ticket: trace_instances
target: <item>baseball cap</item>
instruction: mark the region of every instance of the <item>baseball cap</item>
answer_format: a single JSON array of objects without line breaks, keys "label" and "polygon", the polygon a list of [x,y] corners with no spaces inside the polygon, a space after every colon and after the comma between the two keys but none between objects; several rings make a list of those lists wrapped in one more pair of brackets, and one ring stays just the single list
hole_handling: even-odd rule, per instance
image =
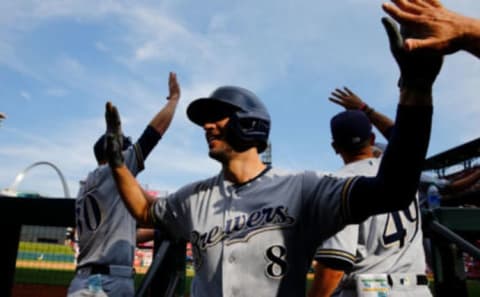
[{"label": "baseball cap", "polygon": [[370,121],[363,111],[357,110],[348,110],[339,113],[332,118],[330,124],[333,141],[338,145],[346,149],[360,149],[363,144],[372,134],[372,126]]},{"label": "baseball cap", "polygon": [[[107,160],[105,148],[106,148],[105,141],[105,134],[104,134],[97,140],[93,147],[94,151],[95,157],[98,163]],[[127,149],[132,143],[129,137],[122,135],[123,137],[123,144],[122,151]]]}]

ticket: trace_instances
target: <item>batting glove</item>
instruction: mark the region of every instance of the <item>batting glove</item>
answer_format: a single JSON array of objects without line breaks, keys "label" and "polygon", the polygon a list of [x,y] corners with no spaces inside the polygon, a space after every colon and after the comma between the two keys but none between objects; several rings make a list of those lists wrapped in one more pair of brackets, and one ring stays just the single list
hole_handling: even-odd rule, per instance
[{"label": "batting glove", "polygon": [[107,102],[106,107],[105,118],[107,127],[106,136],[106,151],[108,159],[109,165],[113,168],[119,167],[124,164],[124,160],[122,152],[123,142],[123,137],[121,129],[121,122],[119,114],[117,108],[109,102]]}]

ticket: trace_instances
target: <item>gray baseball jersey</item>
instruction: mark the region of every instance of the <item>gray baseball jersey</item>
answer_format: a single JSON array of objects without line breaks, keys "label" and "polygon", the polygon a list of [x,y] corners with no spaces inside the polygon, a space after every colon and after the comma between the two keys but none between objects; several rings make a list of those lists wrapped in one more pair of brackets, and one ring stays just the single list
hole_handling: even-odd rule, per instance
[{"label": "gray baseball jersey", "polygon": [[192,284],[191,292],[193,297],[238,296],[305,296],[306,275],[316,248],[321,242],[345,226],[348,216],[348,194],[354,179],[342,179],[319,175],[313,172],[287,173],[272,169],[268,169],[250,182],[240,185],[235,185],[223,179],[223,173],[208,179],[188,185],[164,199],[157,200],[151,210],[156,224],[183,238],[191,241],[196,274]]},{"label": "gray baseball jersey", "polygon": [[[404,273],[424,275],[426,269],[425,258],[422,240],[423,236],[421,228],[420,214],[417,199],[407,209],[390,213],[373,216],[358,225],[349,225],[326,241],[318,248],[315,257],[318,261],[335,259],[350,263],[353,268],[345,276],[333,296],[356,296],[354,284],[356,275],[371,273],[405,274]],[[380,160],[376,158],[370,158],[348,164],[335,174],[340,177],[345,177],[357,175],[375,176],[378,170]],[[414,289],[421,291],[421,295],[404,295],[400,294],[397,296],[431,296],[427,286]]]},{"label": "gray baseball jersey", "polygon": [[[110,168],[107,164],[98,167],[90,173],[80,187],[76,202],[76,226],[78,234],[79,255],[77,261],[79,267],[91,264],[99,264],[132,266],[134,257],[134,249],[136,242],[136,221],[129,213],[118,193]],[[137,175],[143,168],[143,157],[140,150],[136,144],[129,147],[124,153],[125,163],[133,175]]]}]

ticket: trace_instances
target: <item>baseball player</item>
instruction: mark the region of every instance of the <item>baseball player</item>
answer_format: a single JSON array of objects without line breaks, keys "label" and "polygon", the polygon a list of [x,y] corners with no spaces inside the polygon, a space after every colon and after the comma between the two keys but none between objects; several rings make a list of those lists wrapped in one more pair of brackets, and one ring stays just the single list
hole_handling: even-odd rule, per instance
[{"label": "baseball player", "polygon": [[[136,221],[128,212],[118,193],[108,165],[105,153],[105,136],[101,136],[94,146],[95,156],[99,166],[90,173],[82,184],[76,202],[76,228],[78,235],[79,252],[75,277],[72,281],[68,290],[68,296],[129,296],[134,295],[133,271],[134,249],[136,245]],[[136,176],[144,167],[144,161],[166,131],[174,115],[180,95],[180,88],[174,72],[169,74],[169,92],[168,101],[165,105],[154,117],[136,143],[132,145],[129,139],[119,132],[123,140],[123,145],[118,149],[125,161],[125,166]]]},{"label": "baseball player", "polygon": [[[390,136],[395,123],[390,118],[372,108],[356,94],[346,87],[342,89],[337,89],[330,94],[332,95],[329,100],[343,107],[347,110],[358,110],[363,111],[370,121],[382,134],[388,140]],[[422,173],[420,177],[419,198],[421,207],[430,207],[427,202],[425,195],[428,187],[432,185],[438,188],[441,194],[445,194],[453,192],[458,192],[466,189],[475,183],[480,179],[480,170],[476,170],[458,179],[453,180],[453,181],[432,176],[426,173]],[[376,143],[372,146],[373,152],[376,157],[380,157],[385,149],[386,144],[374,142]]]},{"label": "baseball player", "polygon": [[[315,255],[315,277],[308,297],[325,297],[329,296],[344,297],[383,296],[431,296],[425,274],[426,269],[419,207],[417,199],[413,199],[412,203],[405,209],[370,217],[359,225],[349,225],[332,237],[321,244]],[[336,153],[340,155],[346,165],[334,175],[341,177],[347,177],[356,175],[373,176],[377,174],[380,160],[374,156],[372,148],[375,139],[370,121],[365,113],[360,110],[348,110],[335,115],[331,121],[332,145]]]},{"label": "baseball player", "polygon": [[121,142],[118,114],[114,106],[107,106],[107,148],[110,166],[123,200],[134,217],[143,224],[149,224],[168,231],[177,236],[191,241],[194,258],[195,275],[190,294],[195,297],[240,296],[304,296],[307,272],[316,249],[320,243],[351,223],[358,223],[372,215],[407,208],[413,199],[428,144],[432,114],[431,87],[441,67],[442,56],[407,53],[401,46],[403,40],[392,20],[384,20],[392,51],[400,67],[402,80],[396,125],[376,177],[351,177],[342,179],[309,172],[289,173],[264,165],[259,155],[267,145],[271,121],[267,109],[254,93],[244,88],[227,86],[218,88],[208,97],[195,100],[186,108],[189,119],[203,128],[211,158],[221,163],[222,169],[217,175],[187,185],[165,198],[156,199],[146,196],[125,164],[124,157],[120,152]]}]

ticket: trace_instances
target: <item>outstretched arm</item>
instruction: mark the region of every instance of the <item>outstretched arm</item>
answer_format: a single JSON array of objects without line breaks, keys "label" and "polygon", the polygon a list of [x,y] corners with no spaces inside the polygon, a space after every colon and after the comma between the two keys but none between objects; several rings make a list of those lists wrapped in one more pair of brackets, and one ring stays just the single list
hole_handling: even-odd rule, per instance
[{"label": "outstretched arm", "polygon": [[106,138],[108,161],[120,195],[127,208],[133,217],[140,223],[146,225],[151,225],[152,223],[149,213],[150,206],[152,202],[152,198],[147,195],[140,186],[133,175],[125,165],[122,152],[122,143],[123,139],[121,129],[121,123],[119,114],[117,108],[107,101],[105,115],[107,127]]},{"label": "outstretched arm", "polygon": [[461,178],[454,180],[446,186],[446,190],[454,192],[457,191],[461,191],[471,186],[480,180],[480,169],[478,168]]},{"label": "outstretched arm", "polygon": [[387,140],[389,139],[391,130],[394,126],[394,122],[389,118],[385,115],[375,110],[368,105],[356,94],[346,87],[344,87],[343,90],[337,88],[334,92],[331,93],[332,97],[328,97],[330,101],[342,106],[347,110],[360,110],[364,111],[372,123],[382,134]]},{"label": "outstretched arm", "polygon": [[418,0],[414,1],[400,0],[396,0],[394,5],[390,3],[384,3],[383,8],[386,12],[403,26],[409,30],[413,30],[417,32],[415,38],[406,38],[404,45],[407,50],[424,49],[431,49],[436,50],[443,54],[448,54],[453,53],[459,50],[465,50],[480,58],[480,20],[464,16],[460,14],[447,9],[437,0]]},{"label": "outstretched arm", "polygon": [[167,102],[161,110],[154,116],[149,124],[139,139],[138,143],[142,152],[143,159],[146,159],[149,154],[168,128],[173,118],[180,96],[180,87],[177,80],[176,74],[170,71],[168,84],[169,86],[169,95],[167,98]]},{"label": "outstretched arm", "polygon": [[432,114],[432,86],[441,68],[443,58],[438,52],[425,50],[408,52],[403,46],[403,38],[400,34],[396,25],[391,19],[384,18],[382,21],[384,25],[389,39],[391,51],[400,69],[400,98],[394,128],[382,160],[377,176],[372,178],[359,177],[351,188],[349,209],[346,210],[354,222],[360,222],[372,215],[406,208],[414,199],[428,146],[430,134]]},{"label": "outstretched arm", "polygon": [[168,128],[173,118],[180,96],[180,87],[177,80],[176,73],[170,71],[169,75],[169,79],[168,83],[169,87],[169,95],[167,98],[168,102],[155,116],[151,121],[150,124],[160,135],[164,134]]}]

